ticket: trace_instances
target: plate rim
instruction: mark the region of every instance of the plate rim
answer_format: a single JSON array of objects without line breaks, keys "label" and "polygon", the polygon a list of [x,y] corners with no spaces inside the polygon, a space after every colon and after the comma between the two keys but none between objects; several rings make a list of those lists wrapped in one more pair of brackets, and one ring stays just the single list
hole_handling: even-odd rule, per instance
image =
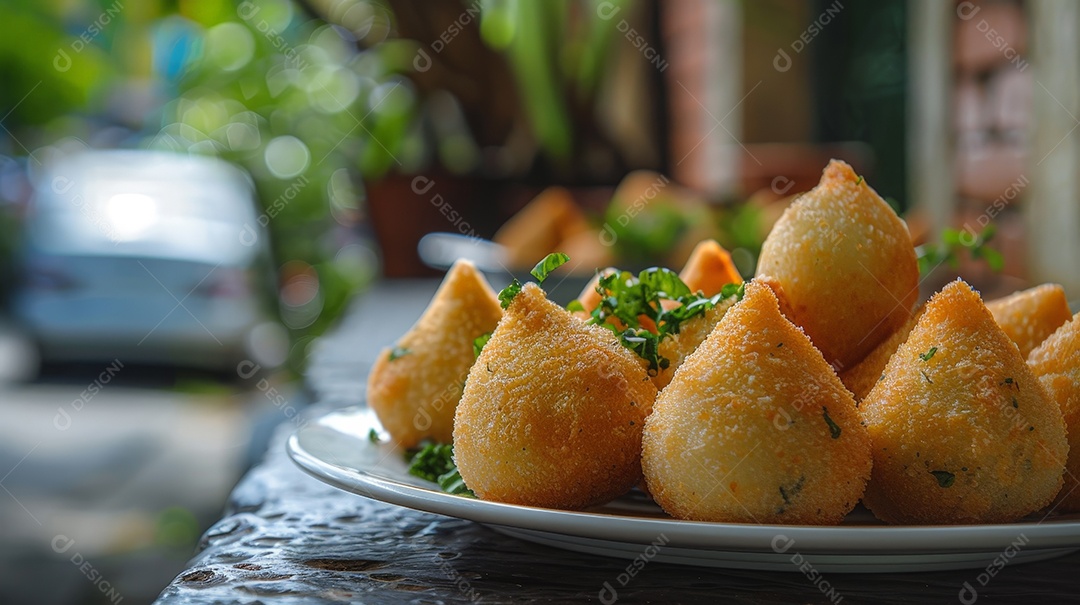
[{"label": "plate rim", "polygon": [[355,440],[360,447],[372,447],[367,436],[328,427],[319,422],[334,416],[359,417],[378,422],[371,408],[361,405],[334,409],[317,415],[291,435],[286,442],[286,450],[291,460],[304,472],[321,481],[346,492],[416,510],[484,523],[584,538],[639,544],[644,548],[663,537],[666,545],[683,548],[781,554],[795,550],[776,551],[776,541],[781,537],[795,541],[790,547],[802,553],[862,555],[933,554],[981,552],[998,553],[1024,536],[1023,550],[1080,548],[1080,520],[1058,519],[1002,524],[949,525],[812,526],[724,523],[641,517],[585,511],[569,511],[487,501],[448,494],[437,490],[414,486],[362,469],[349,468],[323,459],[303,447],[301,439],[304,432],[323,427]]}]

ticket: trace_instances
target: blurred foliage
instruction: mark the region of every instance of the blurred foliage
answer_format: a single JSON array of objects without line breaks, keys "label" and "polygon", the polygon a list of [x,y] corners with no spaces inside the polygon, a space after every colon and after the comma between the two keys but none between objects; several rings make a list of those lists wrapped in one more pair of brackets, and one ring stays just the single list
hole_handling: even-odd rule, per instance
[{"label": "blurred foliage", "polygon": [[[351,295],[374,274],[375,253],[358,234],[365,218],[365,185],[391,173],[410,174],[436,163],[452,173],[482,173],[485,158],[521,157],[503,177],[530,171],[530,156],[545,155],[565,173],[588,172],[586,162],[579,161],[587,143],[593,156],[603,136],[595,126],[596,100],[615,33],[614,23],[601,17],[598,0],[555,0],[548,2],[493,0],[426,4],[452,20],[448,26],[404,0],[239,0],[7,0],[0,9],[0,113],[6,114],[0,134],[0,154],[29,156],[31,172],[52,153],[72,147],[143,147],[217,156],[240,165],[252,175],[265,212],[259,222],[268,229],[278,262],[281,316],[293,335],[292,367],[302,368],[307,345],[341,314]],[[432,44],[449,33],[483,40],[479,51],[465,56],[464,64],[498,77],[500,61],[507,66],[520,95],[507,110],[503,96],[456,88],[444,68],[453,53],[469,46],[463,41],[441,55]],[[494,103],[514,122],[526,115],[528,135],[513,126],[485,134],[484,119],[495,114]],[[424,49],[434,56],[432,73],[422,74],[416,59]],[[426,19],[422,42],[406,35]],[[617,0],[608,9],[622,10],[634,0]],[[481,144],[504,149],[505,153],[482,153]],[[401,24],[398,12],[415,22]]]}]

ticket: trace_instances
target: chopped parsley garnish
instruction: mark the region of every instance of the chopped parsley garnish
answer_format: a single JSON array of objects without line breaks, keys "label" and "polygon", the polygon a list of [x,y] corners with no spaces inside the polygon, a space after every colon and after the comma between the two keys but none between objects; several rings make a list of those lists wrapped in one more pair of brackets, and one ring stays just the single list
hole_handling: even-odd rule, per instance
[{"label": "chopped parsley garnish", "polygon": [[471,497],[475,497],[472,491],[467,488],[461,478],[457,468],[453,461],[453,446],[449,444],[440,444],[428,443],[418,450],[411,450],[406,453],[406,459],[409,463],[408,472],[412,475],[438,484],[444,492]]},{"label": "chopped parsley garnish", "polygon": [[374,428],[369,429],[368,438],[369,442],[377,444],[381,442],[379,434]]},{"label": "chopped parsley garnish", "polygon": [[930,360],[936,353],[938,349],[934,346],[929,349],[926,353],[919,354],[919,358],[925,362]]},{"label": "chopped parsley garnish", "polygon": [[829,428],[830,434],[832,439],[838,439],[840,436],[842,431],[841,427],[834,422],[831,418],[828,413],[827,407],[823,407],[823,416],[825,421]]},{"label": "chopped parsley garnish", "polygon": [[514,277],[509,285],[499,292],[498,298],[503,309],[507,309],[512,301],[521,290],[523,285]]},{"label": "chopped parsley garnish", "polygon": [[857,186],[862,184],[864,180],[864,176],[860,175],[856,183]]},{"label": "chopped parsley garnish", "polygon": [[395,346],[391,351],[389,357],[389,361],[394,361],[398,359],[411,353],[411,350],[407,348],[399,346]]},{"label": "chopped parsley garnish", "polygon": [[798,481],[785,490],[785,486],[780,486],[779,489],[780,494],[785,504],[790,504],[792,500],[801,490],[805,481],[805,476],[801,476]]},{"label": "chopped parsley garnish", "polygon": [[[538,284],[542,284],[549,274],[552,271],[565,263],[569,260],[569,256],[563,253],[553,253],[548,255],[533,268],[530,273],[537,280]],[[507,309],[513,300],[522,289],[522,284],[515,278],[499,293],[498,298],[503,309]]]},{"label": "chopped parsley garnish", "polygon": [[441,489],[445,492],[451,494],[475,497],[475,494],[467,487],[462,479],[456,465],[452,470],[438,477],[437,482]]},{"label": "chopped parsley garnish", "polygon": [[942,242],[937,244],[929,243],[916,248],[920,273],[925,275],[940,265],[947,262],[954,269],[959,267],[961,253],[966,250],[969,257],[973,260],[984,260],[993,271],[1002,271],[1004,259],[1001,253],[988,245],[996,233],[996,227],[990,223],[977,235],[970,231],[947,228],[942,233]]},{"label": "chopped parsley garnish", "polygon": [[[597,288],[601,300],[591,314],[589,323],[606,327],[619,335],[621,343],[649,362],[650,375],[669,366],[669,362],[657,353],[659,344],[663,339],[679,333],[683,323],[705,313],[727,298],[742,298],[745,288],[742,284],[727,284],[718,295],[708,297],[694,292],[670,269],[654,267],[642,271],[636,276],[626,271],[615,272],[599,277]],[[677,301],[678,305],[667,310],[662,303],[666,300]],[[642,326],[643,318],[647,320],[647,328]]]},{"label": "chopped parsley garnish", "polygon": [[475,339],[474,338],[473,345],[474,359],[478,358],[483,348],[490,339],[493,333],[489,332],[483,334]]},{"label": "chopped parsley garnish", "polygon": [[670,364],[669,360],[659,355],[658,349],[660,340],[659,336],[647,330],[630,328],[619,335],[620,343],[648,362],[648,374],[653,377],[662,369],[667,369]]},{"label": "chopped parsley garnish", "polygon": [[530,272],[533,277],[537,279],[538,284],[542,284],[550,273],[557,268],[569,261],[569,256],[564,253],[553,253],[548,255],[538,263],[534,267]]},{"label": "chopped parsley garnish", "polygon": [[951,472],[940,470],[933,471],[930,471],[937,481],[940,487],[945,488],[951,487],[955,481],[955,475]]}]

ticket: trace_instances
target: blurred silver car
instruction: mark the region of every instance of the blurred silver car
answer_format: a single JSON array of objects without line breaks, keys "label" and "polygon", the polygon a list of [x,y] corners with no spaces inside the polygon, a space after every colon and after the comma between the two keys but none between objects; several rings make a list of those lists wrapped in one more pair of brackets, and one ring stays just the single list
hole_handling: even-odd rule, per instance
[{"label": "blurred silver car", "polygon": [[212,158],[143,151],[88,151],[56,160],[38,179],[25,224],[25,237],[18,256],[19,283],[12,299],[14,316],[38,343],[44,361],[112,361],[176,364],[225,369],[250,356],[252,330],[269,323],[273,273],[266,234],[252,235],[259,225],[251,178],[228,163]]}]

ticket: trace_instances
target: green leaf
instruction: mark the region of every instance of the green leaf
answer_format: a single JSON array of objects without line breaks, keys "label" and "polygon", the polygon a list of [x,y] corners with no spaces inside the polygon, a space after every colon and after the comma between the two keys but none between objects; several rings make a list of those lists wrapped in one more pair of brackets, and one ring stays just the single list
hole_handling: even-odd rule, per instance
[{"label": "green leaf", "polygon": [[955,475],[951,472],[940,470],[933,471],[930,471],[937,481],[940,487],[945,488],[951,487],[955,481]]},{"label": "green leaf", "polygon": [[473,344],[474,359],[478,358],[483,348],[490,339],[493,333],[488,332],[474,339]]},{"label": "green leaf", "polygon": [[569,261],[569,256],[563,253],[553,253],[548,255],[535,266],[530,272],[533,277],[537,279],[538,283],[542,284],[550,273],[557,268]]},{"label": "green leaf", "polygon": [[475,498],[474,492],[467,487],[462,479],[456,465],[453,469],[444,474],[440,475],[437,479],[437,483],[444,492],[451,494]]},{"label": "green leaf", "polygon": [[410,456],[408,472],[412,475],[433,482],[437,481],[438,477],[449,472],[455,468],[452,458],[453,450],[452,445],[448,444],[427,443],[417,451]]},{"label": "green leaf", "polygon": [[368,438],[369,442],[377,444],[381,442],[379,434],[374,428],[369,429]]},{"label": "green leaf", "polygon": [[840,436],[842,431],[841,427],[834,422],[829,415],[826,407],[823,407],[823,413],[824,419],[829,428],[830,434],[832,439],[838,439]]},{"label": "green leaf", "polygon": [[507,309],[513,300],[522,289],[522,285],[515,277],[508,286],[501,290],[498,296],[501,306],[504,310]]},{"label": "green leaf", "polygon": [[453,460],[453,445],[447,444],[428,443],[418,450],[407,452],[407,459],[409,463],[408,472],[412,475],[438,484],[443,491],[453,494],[475,497],[473,493],[466,487]]},{"label": "green leaf", "polygon": [[648,362],[648,372],[649,376],[655,376],[660,369],[666,369],[670,364],[669,360],[659,355],[658,348],[660,338],[655,334],[643,329],[628,329],[620,335],[620,343],[637,354]]},{"label": "green leaf", "polygon": [[411,353],[411,350],[405,347],[395,346],[391,351],[389,357],[389,361],[394,361],[398,359]]},{"label": "green leaf", "polygon": [[679,278],[678,274],[669,269],[661,267],[655,267],[644,270],[639,274],[638,281],[649,288],[661,298],[676,299],[692,294],[688,286]]},{"label": "green leaf", "polygon": [[930,243],[916,248],[920,274],[925,275],[939,265],[947,262],[954,269],[959,266],[960,256],[964,250],[972,260],[984,260],[993,271],[1000,271],[1004,264],[1004,259],[1000,252],[991,247],[987,244],[996,235],[996,227],[991,222],[979,234],[947,228],[941,233],[941,243],[937,244]]},{"label": "green leaf", "polygon": [[954,246],[962,246],[961,237],[961,231],[951,228],[945,228],[942,233],[942,241],[946,244]]},{"label": "green leaf", "polygon": [[623,271],[604,276],[598,280],[597,290],[601,297],[601,301],[593,311],[590,323],[613,328],[607,320],[613,317],[629,328],[640,328],[639,315],[657,317],[658,313],[654,307],[648,291],[631,273]]},{"label": "green leaf", "polygon": [[578,299],[574,299],[566,305],[566,310],[570,312],[584,312],[585,308],[582,303]]},{"label": "green leaf", "polygon": [[982,256],[992,270],[999,273],[1004,267],[1004,259],[1002,254],[993,248],[985,247],[981,249],[982,251]]},{"label": "green leaf", "polygon": [[919,358],[925,362],[930,360],[936,353],[938,349],[934,346],[929,349],[926,353],[919,354]]},{"label": "green leaf", "polygon": [[736,284],[732,283],[723,286],[720,293],[720,296],[725,299],[733,296],[737,297],[737,300],[741,301],[745,293],[745,283]]}]

